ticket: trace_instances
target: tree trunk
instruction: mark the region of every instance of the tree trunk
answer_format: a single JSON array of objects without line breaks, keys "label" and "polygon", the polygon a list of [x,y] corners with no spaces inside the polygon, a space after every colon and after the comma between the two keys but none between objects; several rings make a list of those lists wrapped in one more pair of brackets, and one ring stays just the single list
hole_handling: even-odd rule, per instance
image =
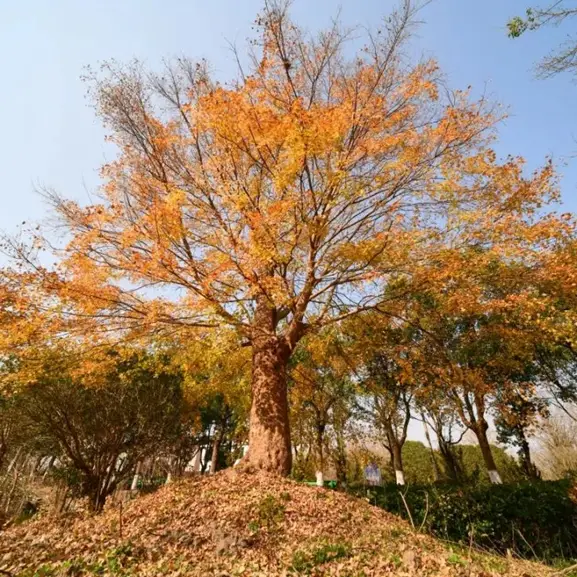
[{"label": "tree trunk", "polygon": [[86,476],[82,483],[82,491],[84,496],[88,497],[88,503],[91,512],[96,513],[101,512],[104,506],[106,497],[103,493],[102,488],[103,481],[100,477]]},{"label": "tree trunk", "polygon": [[491,482],[495,484],[501,484],[502,482],[500,475],[497,469],[489,442],[486,433],[488,426],[485,421],[480,421],[474,429],[474,432],[477,437],[481,451]]},{"label": "tree trunk", "polygon": [[402,459],[402,449],[399,443],[394,442],[396,443],[392,443],[392,461],[393,467],[395,474],[396,484],[401,486],[405,485],[404,471]]},{"label": "tree trunk", "polygon": [[461,480],[462,476],[462,469],[460,465],[458,457],[455,453],[455,448],[449,443],[443,440],[444,441],[439,441],[439,451],[444,463],[444,472],[450,481],[457,482]]},{"label": "tree trunk", "polygon": [[267,335],[258,334],[252,340],[253,353],[252,360],[252,403],[250,415],[249,446],[246,463],[254,467],[285,476],[290,473],[292,461],[286,378],[286,367],[290,354],[287,346],[274,335]]},{"label": "tree trunk", "polygon": [[201,457],[202,447],[199,445],[193,459],[193,472],[198,473],[202,472],[201,471]]},{"label": "tree trunk", "polygon": [[439,481],[441,478],[440,469],[436,457],[432,444],[428,426],[423,413],[421,413],[421,416],[424,428],[425,435],[430,451],[431,458],[435,477],[435,481]]},{"label": "tree trunk", "polygon": [[539,471],[533,463],[531,459],[531,455],[529,443],[523,431],[521,431],[520,436],[520,441],[519,454],[522,468],[526,475],[531,479],[538,479],[540,476]]},{"label": "tree trunk", "polygon": [[202,474],[206,473],[206,470],[209,462],[207,457],[209,446],[208,444],[201,449],[201,456],[200,473]]},{"label": "tree trunk", "polygon": [[43,475],[43,479],[46,478],[46,477],[53,467],[56,460],[56,456],[51,456],[49,459],[49,460]]},{"label": "tree trunk", "polygon": [[225,428],[225,423],[224,421],[218,425],[215,424],[215,430],[213,443],[212,448],[211,460],[210,469],[210,474],[214,474],[216,472],[218,464],[218,457],[221,444],[224,436]]},{"label": "tree trunk", "polygon": [[325,425],[321,423],[322,424],[317,424],[317,436],[316,440],[317,448],[317,461],[316,482],[318,486],[324,486],[324,435]]},{"label": "tree trunk", "polygon": [[336,436],[337,442],[335,465],[337,480],[340,486],[344,488],[347,486],[347,458],[346,454],[345,443],[341,434],[338,431]]},{"label": "tree trunk", "polygon": [[131,491],[135,491],[138,490],[139,486],[140,476],[140,468],[141,466],[139,461],[137,464],[131,484]]},{"label": "tree trunk", "polygon": [[10,473],[11,471],[14,467],[20,456],[20,454],[22,449],[20,446],[17,450],[15,455],[9,464],[7,469],[7,473]]},{"label": "tree trunk", "polygon": [[0,440],[0,468],[1,470],[8,452],[8,447],[7,443],[3,440]]}]

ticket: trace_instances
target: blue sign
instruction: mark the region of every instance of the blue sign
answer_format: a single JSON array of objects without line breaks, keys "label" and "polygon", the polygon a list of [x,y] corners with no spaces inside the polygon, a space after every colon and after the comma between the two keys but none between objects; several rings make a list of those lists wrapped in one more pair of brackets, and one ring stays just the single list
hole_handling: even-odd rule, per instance
[{"label": "blue sign", "polygon": [[366,482],[371,485],[381,485],[382,481],[381,473],[379,468],[375,463],[371,463],[365,467],[364,472]]}]

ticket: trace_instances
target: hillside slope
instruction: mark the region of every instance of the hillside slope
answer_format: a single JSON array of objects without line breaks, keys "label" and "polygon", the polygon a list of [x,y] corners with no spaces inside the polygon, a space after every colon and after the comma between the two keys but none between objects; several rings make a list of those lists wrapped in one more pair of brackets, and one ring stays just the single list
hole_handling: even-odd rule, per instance
[{"label": "hillside slope", "polygon": [[119,509],[110,509],[98,517],[57,522],[46,517],[0,532],[0,573],[15,576],[86,575],[153,576],[262,575],[270,576],[296,574],[353,576],[412,575],[489,577],[493,575],[528,576],[550,575],[552,571],[540,565],[463,552],[457,552],[429,537],[418,535],[404,522],[364,501],[336,492],[303,485],[285,479],[230,470],[211,477],[187,479],[165,487],[154,494],[141,497],[125,505],[121,515]]}]

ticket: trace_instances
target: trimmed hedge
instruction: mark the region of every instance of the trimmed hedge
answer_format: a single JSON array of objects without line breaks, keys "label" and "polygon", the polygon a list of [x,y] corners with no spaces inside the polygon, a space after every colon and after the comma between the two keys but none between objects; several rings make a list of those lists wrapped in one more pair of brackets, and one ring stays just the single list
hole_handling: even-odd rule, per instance
[{"label": "trimmed hedge", "polygon": [[[504,554],[509,550],[523,558],[535,558],[548,562],[577,559],[577,504],[572,497],[572,484],[570,480],[555,481],[539,481],[487,486],[415,485],[401,488],[393,484],[356,490],[356,495],[363,494],[374,504],[408,519],[407,506],[410,512],[414,525],[438,537],[467,546],[471,543],[478,547]],[[406,506],[401,495],[401,491],[406,502]]]}]

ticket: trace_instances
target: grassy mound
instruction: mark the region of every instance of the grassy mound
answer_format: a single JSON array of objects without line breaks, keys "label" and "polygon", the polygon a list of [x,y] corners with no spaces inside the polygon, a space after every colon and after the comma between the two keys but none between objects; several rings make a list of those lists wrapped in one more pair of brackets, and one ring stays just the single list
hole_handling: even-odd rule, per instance
[{"label": "grassy mound", "polygon": [[136,499],[120,509],[110,509],[96,517],[65,521],[43,517],[0,533],[0,574],[25,577],[98,575],[149,576],[331,575],[347,576],[416,575],[489,577],[493,575],[532,576],[551,575],[551,570],[536,564],[482,555],[471,551],[455,550],[429,537],[415,533],[404,521],[359,499],[343,494],[261,474],[249,474],[231,470],[206,478],[193,478],[174,483],[153,494]]}]

